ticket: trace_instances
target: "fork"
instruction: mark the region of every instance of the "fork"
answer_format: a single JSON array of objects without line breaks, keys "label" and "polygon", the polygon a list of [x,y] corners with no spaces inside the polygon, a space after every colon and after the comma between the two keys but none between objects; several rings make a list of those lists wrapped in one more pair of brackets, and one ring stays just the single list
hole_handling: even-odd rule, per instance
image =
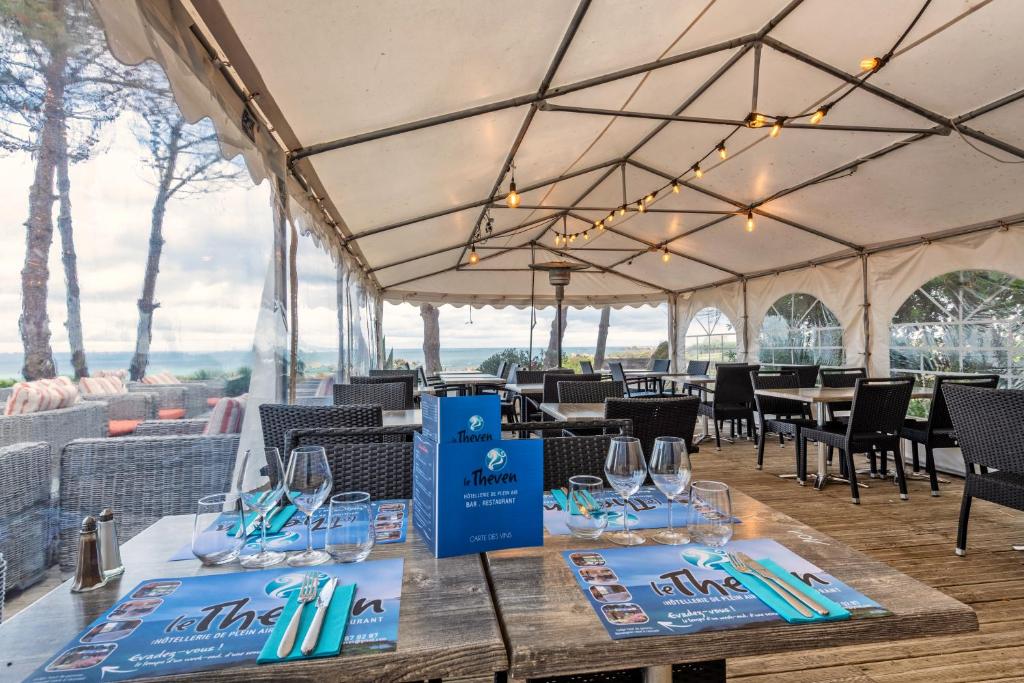
[{"label": "fork", "polygon": [[290,653],[294,646],[304,606],[314,600],[317,594],[319,583],[316,572],[307,572],[303,577],[298,597],[298,604],[280,641],[277,652],[278,658],[286,658]]},{"label": "fork", "polygon": [[731,563],[736,570],[742,573],[759,578],[791,607],[803,616],[811,619],[814,615],[808,607],[784,590],[778,589],[782,582],[773,577],[761,575],[752,568],[735,554],[730,552],[728,556]]}]

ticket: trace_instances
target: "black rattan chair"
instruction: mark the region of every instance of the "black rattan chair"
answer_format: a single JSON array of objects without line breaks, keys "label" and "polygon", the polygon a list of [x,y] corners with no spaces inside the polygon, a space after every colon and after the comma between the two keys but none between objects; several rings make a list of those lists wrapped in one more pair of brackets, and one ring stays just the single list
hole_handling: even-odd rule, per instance
[{"label": "black rattan chair", "polygon": [[412,497],[413,446],[411,437],[417,428],[408,426],[390,427],[333,429],[290,429],[286,435],[286,450],[306,445],[319,446],[325,448],[333,479],[333,491],[366,491],[372,500],[387,499],[408,499]]},{"label": "black rattan chair", "polygon": [[607,398],[622,398],[624,394],[622,383],[613,381],[562,381],[557,383],[558,395],[558,403],[604,403]]},{"label": "black rattan chair", "polygon": [[[653,396],[658,394],[641,388],[641,385],[645,385],[645,380],[641,378],[627,380],[621,362],[609,362],[609,367],[613,382],[614,381],[622,383],[627,397]],[[630,386],[634,384],[637,386]]]},{"label": "black rattan chair", "polygon": [[804,406],[800,401],[761,396],[755,392],[759,389],[799,388],[799,378],[797,373],[788,371],[759,371],[749,373],[755,391],[754,397],[758,423],[758,438],[757,469],[762,469],[766,437],[768,433],[778,434],[780,446],[784,445],[784,436],[793,437],[796,447],[796,480],[802,485],[806,479],[806,453],[802,448],[800,438],[800,429],[813,427],[817,424],[812,420],[805,418]]},{"label": "black rattan chair", "polygon": [[588,374],[594,374],[595,371],[592,362],[587,360],[580,361],[581,373]]},{"label": "black rattan chair", "polygon": [[875,379],[860,378],[856,381],[854,395],[848,420],[841,422],[830,422],[823,427],[803,428],[800,433],[800,447],[806,454],[806,441],[823,443],[839,450],[845,464],[845,475],[850,482],[852,503],[859,504],[860,500],[853,457],[855,453],[871,453],[876,449],[884,455],[888,450],[893,452],[901,500],[909,499],[901,451],[900,431],[904,421],[913,388],[913,381],[908,379],[879,378]]},{"label": "black rattan chair", "polygon": [[929,477],[932,496],[939,496],[939,482],[935,466],[933,452],[935,448],[956,447],[957,442],[943,392],[943,387],[952,383],[984,388],[995,389],[998,385],[999,375],[941,375],[935,377],[935,385],[927,419],[923,420],[910,418],[905,420],[901,433],[901,437],[910,441],[912,450],[912,466],[915,473],[920,470],[919,451],[919,444],[925,447],[925,467]]},{"label": "black rattan chair", "polygon": [[567,486],[570,477],[584,474],[604,478],[604,465],[612,436],[632,434],[630,420],[612,419],[611,420],[581,421],[535,422],[503,424],[502,431],[525,432],[550,429],[554,425],[559,432],[600,429],[608,433],[589,436],[559,436],[544,439],[544,490]]},{"label": "black rattan chair", "polygon": [[411,375],[416,375],[416,371],[405,368],[398,369],[369,369],[369,376],[374,377],[389,377]]},{"label": "black rattan chair", "polygon": [[969,519],[972,499],[977,498],[1020,511],[1024,511],[1024,390],[1003,390],[982,388],[951,382],[944,385],[942,391],[965,463],[966,475],[956,543],[956,555],[965,555]]},{"label": "black rattan chair", "polygon": [[405,403],[404,407],[399,409],[413,409],[415,406],[414,395],[415,397],[415,386],[417,379],[415,373],[410,372],[402,374],[392,374],[385,376],[354,376],[350,378],[350,384],[380,384],[398,382],[406,383]]},{"label": "black rattan chair", "polygon": [[795,372],[798,378],[798,388],[812,388],[816,386],[819,374],[821,370],[820,365],[781,365],[778,370],[786,372]]},{"label": "black rattan chair", "polygon": [[630,419],[633,426],[633,435],[639,439],[645,454],[650,455],[655,439],[660,436],[678,436],[686,442],[688,452],[693,453],[698,450],[693,443],[693,439],[700,401],[695,397],[680,397],[658,397],[638,399],[608,399],[605,403],[605,417],[609,419]]},{"label": "black rattan chair", "polygon": [[[821,387],[826,388],[850,388],[854,387],[857,379],[866,378],[867,374],[866,368],[822,368],[820,372]],[[849,401],[826,404],[827,415],[830,421],[845,421],[852,405]],[[869,453],[871,477],[875,476],[876,466],[874,452]],[[828,462],[832,462],[834,449],[829,445],[827,457]]]},{"label": "black rattan chair", "polygon": [[576,382],[600,382],[603,377],[599,374],[574,374],[549,372],[544,375],[543,386],[542,402],[549,403],[559,402],[558,388],[558,384],[569,381]]},{"label": "black rattan chair", "polygon": [[[264,445],[268,447],[286,448],[285,437],[288,430],[304,428],[381,427],[383,422],[382,407],[378,405],[324,406],[300,406],[277,404],[261,404],[259,409]],[[286,458],[289,451],[285,450],[281,456]]]},{"label": "black rattan chair", "polygon": [[364,384],[335,384],[333,388],[333,402],[334,406],[345,405],[379,405],[385,410],[404,410],[406,401],[406,383],[400,382]]},{"label": "black rattan chair", "polygon": [[750,379],[750,373],[760,370],[760,365],[728,365],[718,364],[716,374],[715,389],[710,400],[700,402],[700,415],[705,415],[714,422],[716,449],[721,450],[721,424],[726,420],[745,420],[749,428],[753,428],[753,414],[754,402],[753,389]]},{"label": "black rattan chair", "polygon": [[686,374],[697,375],[703,375],[707,374],[710,366],[710,361],[700,360],[689,360],[687,363]]}]

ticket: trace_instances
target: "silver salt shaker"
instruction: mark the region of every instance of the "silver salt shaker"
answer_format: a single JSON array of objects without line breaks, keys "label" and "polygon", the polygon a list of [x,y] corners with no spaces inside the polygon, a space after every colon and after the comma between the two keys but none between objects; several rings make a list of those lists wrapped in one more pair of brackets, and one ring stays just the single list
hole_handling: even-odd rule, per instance
[{"label": "silver salt shaker", "polygon": [[106,579],[118,577],[124,573],[124,567],[121,559],[113,511],[109,508],[102,510],[98,519],[97,532],[100,554],[102,571]]},{"label": "silver salt shaker", "polygon": [[106,579],[101,568],[100,548],[97,538],[97,522],[92,516],[88,516],[83,519],[80,531],[77,562],[75,575],[71,592],[87,592],[101,587],[106,584]]}]

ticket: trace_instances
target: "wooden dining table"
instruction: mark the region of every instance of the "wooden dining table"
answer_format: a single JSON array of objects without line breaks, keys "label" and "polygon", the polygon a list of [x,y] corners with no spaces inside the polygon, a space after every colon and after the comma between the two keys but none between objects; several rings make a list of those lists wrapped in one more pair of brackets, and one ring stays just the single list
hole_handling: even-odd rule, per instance
[{"label": "wooden dining table", "polygon": [[[777,622],[728,630],[612,640],[583,594],[561,554],[563,550],[614,548],[604,537],[592,541],[545,533],[542,546],[435,559],[412,527],[404,543],[377,545],[367,561],[400,557],[405,559],[397,650],[258,666],[251,664],[180,676],[175,680],[252,682],[265,680],[394,681],[437,679],[467,683],[493,682],[497,673],[507,672],[512,680],[585,672],[645,667],[647,682],[670,681],[672,664],[696,663],[714,676],[702,680],[725,680],[726,658],[972,632],[978,629],[977,615],[967,606],[738,491],[732,490],[733,513],[743,521],[735,526],[735,539],[771,538],[883,606],[892,615],[835,622],[795,625]],[[190,539],[192,516],[166,516],[121,547],[126,574],[107,586],[89,593],[70,593],[70,580],[0,625],[0,668],[4,680],[18,681],[30,674],[139,583],[152,579],[245,571],[236,564],[205,568],[197,560],[167,561],[169,555]]]},{"label": "wooden dining table", "polygon": [[[822,428],[828,420],[828,405],[839,403],[850,403],[853,399],[856,388],[850,387],[837,388],[825,387],[758,389],[754,393],[763,396],[796,401],[809,405],[813,408],[816,422]],[[850,483],[845,479],[829,473],[826,445],[819,442],[817,446],[817,471],[815,477],[814,487],[819,490],[823,488],[830,482]],[[930,389],[914,388],[911,399],[929,399],[933,396]]]}]

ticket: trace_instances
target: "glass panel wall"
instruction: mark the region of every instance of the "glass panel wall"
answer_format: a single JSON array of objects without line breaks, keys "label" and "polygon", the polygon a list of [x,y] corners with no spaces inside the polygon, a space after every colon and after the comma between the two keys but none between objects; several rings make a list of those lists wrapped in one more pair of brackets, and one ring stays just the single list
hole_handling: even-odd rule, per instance
[{"label": "glass panel wall", "polygon": [[816,297],[803,293],[794,293],[783,296],[771,306],[766,314],[758,337],[760,346],[759,362],[769,365],[820,365],[828,367],[842,366],[845,361],[842,329],[837,317]]}]

